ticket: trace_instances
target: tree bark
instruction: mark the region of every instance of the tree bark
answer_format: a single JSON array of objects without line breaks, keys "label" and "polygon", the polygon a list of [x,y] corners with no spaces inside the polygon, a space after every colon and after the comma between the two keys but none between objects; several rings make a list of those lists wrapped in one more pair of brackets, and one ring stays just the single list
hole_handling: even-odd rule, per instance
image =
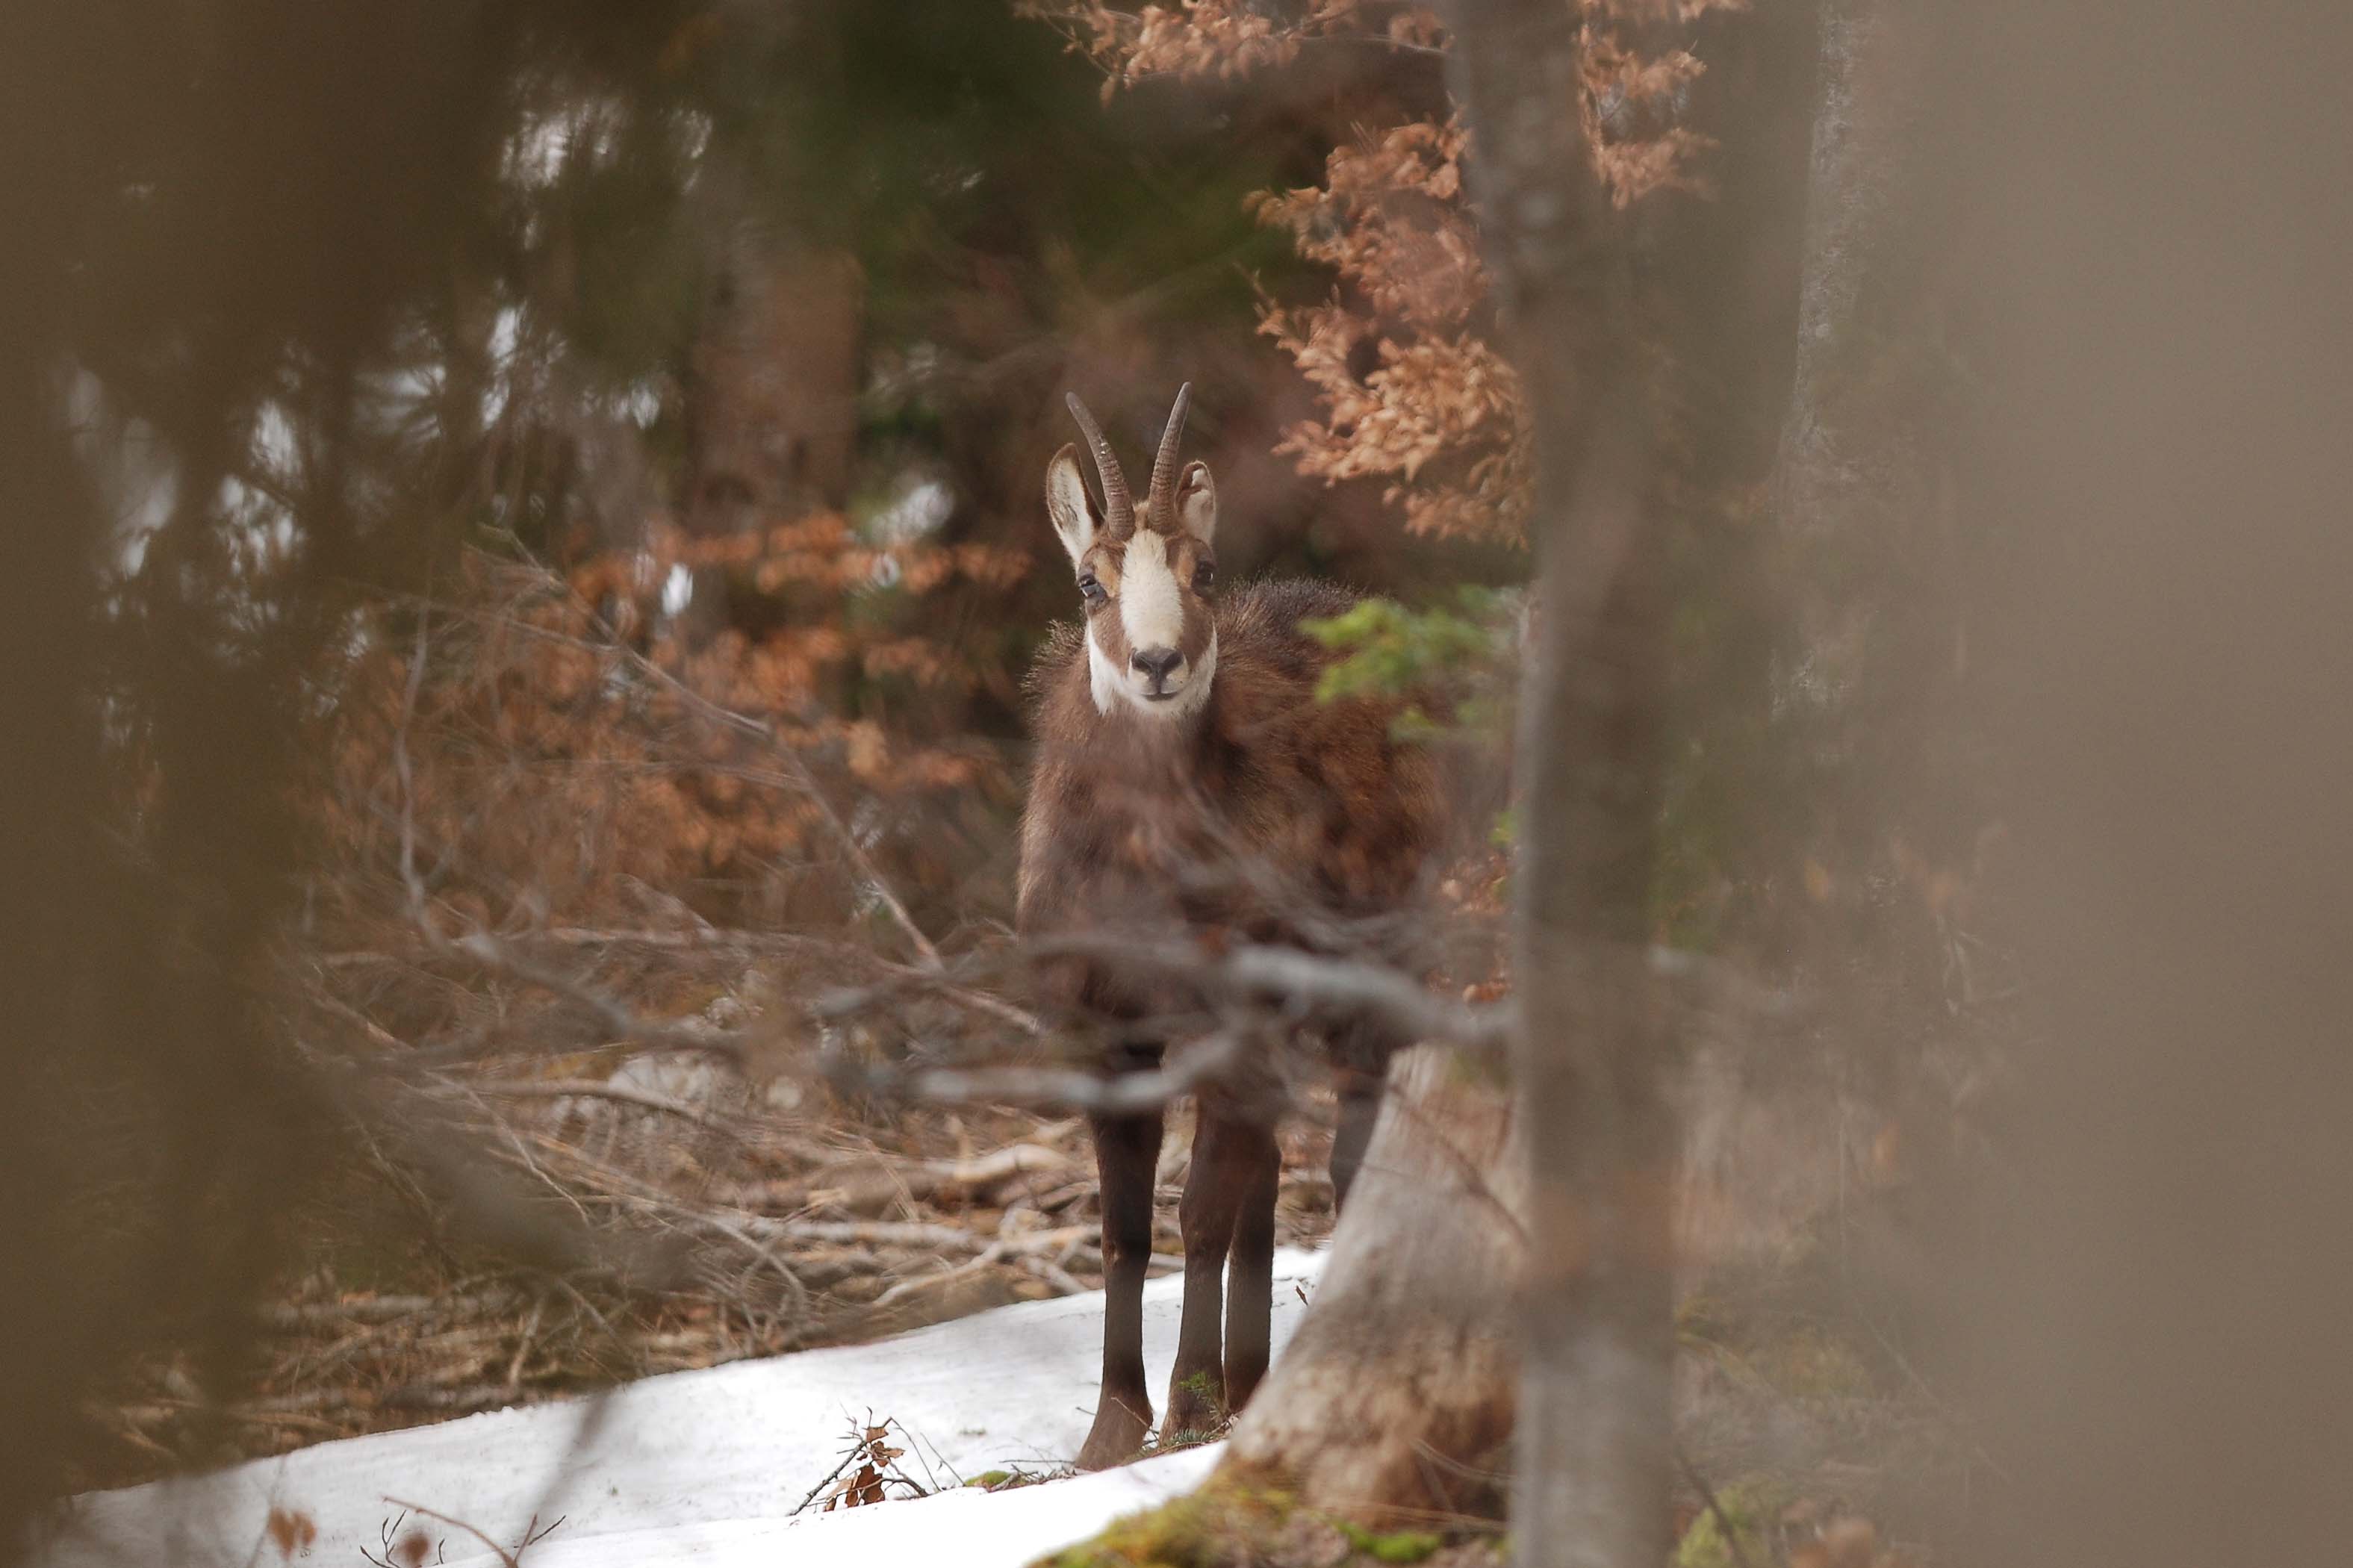
[{"label": "tree bark", "polygon": [[1422,1517],[1475,1507],[1477,1462],[1497,1452],[1513,1429],[1514,1350],[1509,1301],[1521,1265],[1519,1163],[1510,1155],[1512,1111],[1504,1088],[1435,1047],[1401,1056],[1309,1316],[1235,1426],[1227,1464],[1239,1471],[1280,1472],[1306,1506],[1366,1519],[1401,1510]]},{"label": "tree bark", "polygon": [[1632,329],[1630,266],[1625,229],[1595,174],[1580,116],[1581,14],[1556,0],[1459,0],[1454,13],[1453,79],[1476,139],[1475,190],[1494,293],[1525,391],[1536,463],[1532,529],[1538,559],[1538,644],[1522,691],[1514,971],[1523,1022],[1513,1057],[1529,1190],[1529,1258],[1519,1306],[1522,1358],[1513,1519],[1515,1558],[1522,1564],[1658,1564],[1670,1550],[1672,1153],[1660,1002],[1644,956],[1660,773],[1660,689],[1665,635],[1659,531],[1647,520],[1650,427]]},{"label": "tree bark", "polygon": [[855,434],[860,341],[864,319],[863,283],[854,258],[840,250],[776,250],[746,237],[736,242],[693,359],[688,479],[681,511],[688,531],[702,535],[726,535],[846,501]]},{"label": "tree bark", "polygon": [[[775,248],[745,236],[733,242],[693,354],[687,393],[688,455],[678,514],[687,534],[705,539],[746,534],[847,503],[853,454],[865,286],[854,258],[839,250]],[[756,634],[761,599],[720,566],[696,573],[691,601],[680,621],[690,640],[698,642],[726,629]]]},{"label": "tree bark", "polygon": [[1978,824],[1921,821],[1926,804],[1947,781],[1922,774],[1922,748],[1967,658],[1954,590],[1957,574],[1947,475],[1955,435],[1948,415],[1954,377],[1939,317],[1944,237],[1933,232],[1939,174],[1922,140],[1931,55],[1918,0],[1824,0],[1820,11],[1815,97],[1794,367],[1775,481],[1778,524],[1793,554],[1793,609],[1802,650],[1781,695],[1844,723],[1852,753],[1871,770],[1870,795],[1910,817],[1899,831],[1934,857]]},{"label": "tree bark", "polygon": [[1854,435],[1839,388],[1855,384],[1854,337],[1888,237],[1890,212],[1910,161],[1900,119],[1916,100],[1897,76],[1903,21],[1888,0],[1825,0],[1820,8],[1814,121],[1807,185],[1805,235],[1792,394],[1784,429],[1778,479],[1780,512],[1795,525],[1839,532],[1867,508],[1883,512],[1902,510],[1888,492],[1902,488],[1898,472],[1881,457],[1886,444]]}]

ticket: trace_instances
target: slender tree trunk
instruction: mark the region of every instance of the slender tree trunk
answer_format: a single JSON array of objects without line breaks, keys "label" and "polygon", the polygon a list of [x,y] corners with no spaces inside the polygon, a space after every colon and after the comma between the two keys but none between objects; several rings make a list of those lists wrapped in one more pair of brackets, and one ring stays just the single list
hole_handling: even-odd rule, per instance
[{"label": "slender tree trunk", "polygon": [[1825,0],[1820,6],[1814,118],[1806,199],[1806,226],[1792,394],[1783,435],[1778,484],[1782,514],[1817,528],[1834,529],[1895,483],[1880,456],[1851,433],[1837,389],[1853,382],[1853,341],[1876,263],[1884,250],[1891,208],[1905,172],[1907,145],[1897,118],[1916,101],[1892,70],[1902,22],[1890,0]]},{"label": "slender tree trunk", "polygon": [[[1933,234],[1938,172],[1921,138],[1931,55],[1918,0],[1825,0],[1820,8],[1816,83],[1794,370],[1776,479],[1778,524],[1795,552],[1794,608],[1804,651],[1784,697],[1816,709],[1870,710],[1853,748],[1875,771],[1873,795],[1907,816],[1903,835],[1931,855],[1952,852],[1921,814],[1943,780],[1918,774],[1925,733],[1967,657],[1957,618],[1950,482],[1949,371],[1938,312],[1945,237]],[[1905,702],[1869,702],[1865,691],[1905,687]]]},{"label": "slender tree trunk", "polygon": [[853,452],[860,344],[864,317],[863,282],[853,257],[834,249],[781,249],[748,237],[736,240],[693,359],[689,469],[681,511],[690,531],[705,535],[729,534],[845,501]]},{"label": "slender tree trunk", "polygon": [[[847,502],[854,445],[860,344],[864,324],[864,283],[853,257],[835,249],[782,249],[749,237],[735,239],[694,352],[687,397],[688,455],[678,513],[688,534],[707,539],[753,532]],[[757,633],[762,598],[722,567],[700,571],[682,626],[694,641],[727,629]]]},{"label": "slender tree trunk", "polygon": [[1432,1047],[1401,1056],[1309,1316],[1235,1426],[1228,1465],[1281,1472],[1308,1506],[1363,1518],[1401,1510],[1426,1516],[1476,1506],[1467,1471],[1498,1452],[1512,1430],[1516,1357],[1509,1304],[1521,1263],[1519,1163],[1508,1153],[1512,1108],[1503,1086]]},{"label": "slender tree trunk", "polygon": [[1649,425],[1632,331],[1630,262],[1624,226],[1599,186],[1580,120],[1580,14],[1557,0],[1457,0],[1452,68],[1476,138],[1475,190],[1495,293],[1525,391],[1536,456],[1533,531],[1538,556],[1539,641],[1522,694],[1514,984],[1525,1019],[1513,1062],[1528,1163],[1530,1251],[1520,1306],[1522,1355],[1513,1535],[1519,1563],[1651,1568],[1670,1550],[1672,1139],[1659,1001],[1644,956],[1659,787],[1659,689],[1664,637],[1658,531],[1647,520]]}]

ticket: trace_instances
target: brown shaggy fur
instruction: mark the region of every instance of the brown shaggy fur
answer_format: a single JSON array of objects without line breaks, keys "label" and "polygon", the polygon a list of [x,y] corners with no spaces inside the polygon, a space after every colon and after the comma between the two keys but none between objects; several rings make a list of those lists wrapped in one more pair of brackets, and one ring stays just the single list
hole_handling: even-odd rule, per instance
[{"label": "brown shaggy fur", "polygon": [[[1335,655],[1298,627],[1302,620],[1344,615],[1356,599],[1336,584],[1295,580],[1256,583],[1230,591],[1216,606],[1219,661],[1205,710],[1188,719],[1161,723],[1121,707],[1099,713],[1092,698],[1082,628],[1060,624],[1030,672],[1037,752],[1022,835],[1018,921],[1024,934],[1119,931],[1155,937],[1221,926],[1250,939],[1320,947],[1310,914],[1356,920],[1397,911],[1414,895],[1440,836],[1444,812],[1437,772],[1422,749],[1389,738],[1398,703],[1360,699],[1318,703],[1314,688]],[[1064,977],[1055,1000],[1117,1014],[1131,1010],[1113,976]]]},{"label": "brown shaggy fur", "polygon": [[[1314,689],[1335,655],[1298,628],[1301,620],[1345,614],[1355,597],[1332,584],[1267,582],[1194,600],[1213,609],[1219,654],[1205,707],[1192,715],[1161,721],[1122,700],[1097,710],[1082,627],[1060,626],[1031,672],[1038,749],[1022,837],[1018,923],[1025,936],[1113,935],[1167,948],[1221,933],[1329,951],[1386,918],[1401,926],[1440,841],[1445,809],[1436,769],[1420,750],[1390,738],[1398,703],[1360,699],[1319,703]],[[1205,1089],[1180,1216],[1187,1257],[1184,1310],[1163,1436],[1203,1430],[1244,1404],[1266,1369],[1278,1154],[1268,1101],[1231,1084]],[[1099,1468],[1132,1456],[1153,1420],[1142,1363],[1141,1291],[1151,1250],[1153,1179],[1164,1117],[1158,1111],[1092,1119],[1103,1194],[1106,1316],[1103,1394],[1079,1464]],[[1154,1018],[1186,1009],[1187,993],[1149,968],[1060,955],[1039,965],[1041,999],[1056,1008],[1107,1016],[1130,1026],[1110,1067],[1146,1066],[1159,1058]],[[1391,1039],[1377,1025],[1324,1020],[1338,1071],[1341,1110],[1332,1164],[1336,1200],[1344,1198],[1372,1128]],[[1231,1310],[1220,1333],[1219,1311],[1230,1260]]]}]

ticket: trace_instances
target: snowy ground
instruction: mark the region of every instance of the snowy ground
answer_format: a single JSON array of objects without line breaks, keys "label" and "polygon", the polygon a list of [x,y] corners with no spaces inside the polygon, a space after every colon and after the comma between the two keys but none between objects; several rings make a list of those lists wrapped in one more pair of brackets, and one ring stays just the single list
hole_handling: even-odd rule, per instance
[{"label": "snowy ground", "polygon": [[[955,1489],[956,1479],[993,1469],[1051,1469],[1076,1451],[1091,1421],[1100,1361],[1100,1294],[1016,1305],[866,1345],[833,1348],[646,1380],[599,1399],[516,1409],[322,1445],[200,1478],[77,1498],[61,1535],[37,1561],[46,1568],[95,1568],[96,1564],[265,1565],[281,1560],[266,1530],[271,1508],[300,1511],[318,1531],[298,1560],[353,1566],[383,1550],[381,1533],[405,1500],[467,1522],[512,1546],[533,1515],[565,1523],[526,1556],[526,1568],[775,1567],[1020,1564],[1194,1485],[1216,1461],[1215,1448],[1196,1448],[1103,1474],[994,1493]],[[791,1511],[839,1461],[851,1420],[896,1419],[916,1441],[900,1466],[920,1479],[928,1464],[943,1494],[829,1514]],[[1179,1318],[1180,1281],[1172,1276],[1147,1286],[1144,1318],[1153,1387],[1164,1388]],[[1273,1330],[1278,1353],[1300,1319],[1321,1256],[1288,1249],[1277,1255]],[[465,1531],[427,1523],[452,1568],[494,1568],[499,1558]]]}]

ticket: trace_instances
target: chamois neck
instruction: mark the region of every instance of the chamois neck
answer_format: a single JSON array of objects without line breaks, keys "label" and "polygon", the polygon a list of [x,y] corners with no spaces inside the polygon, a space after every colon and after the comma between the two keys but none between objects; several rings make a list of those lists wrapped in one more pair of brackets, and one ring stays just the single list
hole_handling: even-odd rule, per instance
[{"label": "chamois neck", "polygon": [[1107,711],[1090,710],[1092,721],[1082,742],[1086,747],[1107,749],[1120,755],[1151,759],[1157,766],[1189,756],[1214,721],[1218,697],[1214,689],[1176,715],[1166,717],[1137,712],[1131,704],[1119,703]]},{"label": "chamois neck", "polygon": [[1111,724],[1127,723],[1147,731],[1161,728],[1180,731],[1195,725],[1215,697],[1220,639],[1213,627],[1206,649],[1180,692],[1162,702],[1141,697],[1098,644],[1091,627],[1083,637],[1089,695],[1099,720]]},{"label": "chamois neck", "polygon": [[1089,697],[1079,699],[1073,717],[1078,721],[1062,731],[1060,739],[1068,754],[1084,767],[1138,773],[1160,781],[1187,775],[1195,770],[1202,746],[1219,718],[1222,695],[1214,684],[1207,693],[1177,713],[1166,715],[1141,710],[1132,701],[1115,699],[1106,710]]}]

